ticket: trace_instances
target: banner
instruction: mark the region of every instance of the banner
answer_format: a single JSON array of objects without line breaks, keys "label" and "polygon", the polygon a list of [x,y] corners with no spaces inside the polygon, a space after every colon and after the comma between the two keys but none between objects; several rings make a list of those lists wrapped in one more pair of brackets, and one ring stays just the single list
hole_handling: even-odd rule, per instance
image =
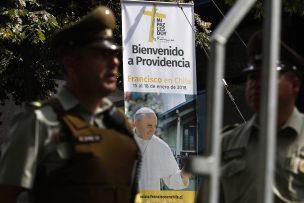
[{"label": "banner", "polygon": [[125,111],[131,122],[133,123],[135,138],[142,152],[142,165],[139,183],[140,194],[136,198],[136,203],[153,202],[166,202],[193,203],[196,190],[198,186],[198,179],[184,170],[184,158],[197,155],[197,131],[196,106],[196,93],[195,40],[194,31],[193,4],[184,4],[143,1],[122,1],[122,26],[123,48],[123,68]]},{"label": "banner", "polygon": [[133,91],[140,92],[175,93],[184,94],[196,94],[195,60],[194,41],[195,40],[193,28],[193,4],[175,4],[155,2],[123,1],[122,6],[123,47],[124,77],[124,90],[129,92]]}]

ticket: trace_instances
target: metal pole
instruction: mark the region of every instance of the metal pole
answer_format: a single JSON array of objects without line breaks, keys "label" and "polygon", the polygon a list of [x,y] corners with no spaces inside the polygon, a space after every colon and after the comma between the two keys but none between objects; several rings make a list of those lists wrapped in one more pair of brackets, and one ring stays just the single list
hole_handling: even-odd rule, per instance
[{"label": "metal pole", "polygon": [[262,88],[262,97],[261,120],[261,135],[259,140],[260,154],[260,185],[259,202],[264,203],[272,203],[273,199],[272,186],[274,178],[275,149],[276,145],[277,112],[277,76],[276,65],[279,53],[280,26],[281,22],[281,0],[266,0],[265,13],[263,41],[263,48],[264,52],[263,55]]},{"label": "metal pole", "polygon": [[[227,16],[214,32],[211,38],[211,49],[210,62],[208,71],[207,92],[207,109],[206,136],[207,134],[206,143],[206,157],[199,158],[199,157],[193,159],[191,163],[190,162],[193,173],[209,175],[208,181],[203,181],[203,184],[197,197],[198,202],[204,202],[204,201],[209,193],[208,202],[213,203],[218,203],[220,166],[220,142],[221,144],[220,130],[222,126],[223,90],[222,85],[222,79],[224,74],[225,52],[225,44],[235,28],[241,21],[252,6],[255,0],[238,0],[229,12]],[[202,192],[208,190],[208,192]]]},{"label": "metal pole", "polygon": [[176,155],[180,155],[181,147],[180,141],[181,137],[181,117],[178,110],[176,110],[177,120],[177,131],[176,135],[177,133],[176,146]]}]

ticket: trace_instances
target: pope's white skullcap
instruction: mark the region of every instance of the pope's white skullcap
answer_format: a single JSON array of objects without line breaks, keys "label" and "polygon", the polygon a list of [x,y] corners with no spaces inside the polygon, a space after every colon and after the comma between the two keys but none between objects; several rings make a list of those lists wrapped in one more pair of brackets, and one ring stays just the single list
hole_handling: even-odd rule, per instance
[{"label": "pope's white skullcap", "polygon": [[151,114],[149,113],[155,114],[155,112],[151,109],[147,107],[143,107],[139,109],[138,109],[135,114],[135,115],[142,114]]}]

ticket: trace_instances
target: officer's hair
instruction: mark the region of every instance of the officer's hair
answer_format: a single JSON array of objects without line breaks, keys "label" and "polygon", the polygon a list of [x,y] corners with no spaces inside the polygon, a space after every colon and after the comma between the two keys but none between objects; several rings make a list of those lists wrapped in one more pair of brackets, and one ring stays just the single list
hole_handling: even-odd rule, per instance
[{"label": "officer's hair", "polygon": [[143,107],[139,109],[135,112],[134,117],[134,121],[140,120],[144,119],[147,114],[153,115],[157,121],[157,117],[154,111],[151,109],[147,107]]},{"label": "officer's hair", "polygon": [[63,66],[65,66],[63,60],[65,56],[70,56],[76,59],[80,57],[80,55],[84,52],[86,47],[78,47],[76,48],[63,51],[57,53],[57,60],[59,64],[62,68],[63,73],[65,74],[67,73],[66,71],[66,67]]}]

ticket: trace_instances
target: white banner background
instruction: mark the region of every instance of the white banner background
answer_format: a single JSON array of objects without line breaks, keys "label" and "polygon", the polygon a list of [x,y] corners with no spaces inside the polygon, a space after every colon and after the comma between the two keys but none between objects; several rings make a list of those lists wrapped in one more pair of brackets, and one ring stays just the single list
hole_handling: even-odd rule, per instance
[{"label": "white banner background", "polygon": [[192,27],[194,23],[193,14],[193,4],[187,4],[165,3],[157,2],[157,6],[154,2],[128,1],[122,1],[122,25],[123,47],[124,92],[146,92],[186,94],[195,95],[196,89],[195,44],[195,37]]}]

